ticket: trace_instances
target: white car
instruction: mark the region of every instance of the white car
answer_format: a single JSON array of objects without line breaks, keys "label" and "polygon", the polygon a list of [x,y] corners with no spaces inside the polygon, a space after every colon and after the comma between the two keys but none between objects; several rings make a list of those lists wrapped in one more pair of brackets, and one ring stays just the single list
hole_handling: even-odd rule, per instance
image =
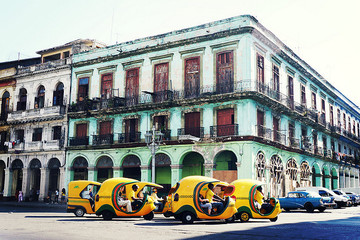
[{"label": "white car", "polygon": [[320,196],[329,197],[334,197],[335,202],[339,208],[344,207],[346,207],[348,204],[348,198],[344,197],[346,196],[339,195],[328,189],[323,187],[300,187],[295,189],[297,190],[295,191],[308,191],[317,192]]}]

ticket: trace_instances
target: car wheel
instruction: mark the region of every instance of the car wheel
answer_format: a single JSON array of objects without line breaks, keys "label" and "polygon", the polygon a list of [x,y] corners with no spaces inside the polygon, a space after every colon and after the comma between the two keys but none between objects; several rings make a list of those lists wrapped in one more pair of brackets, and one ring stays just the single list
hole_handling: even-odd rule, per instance
[{"label": "car wheel", "polygon": [[250,217],[250,215],[246,212],[240,212],[239,217],[239,218],[241,222],[245,222],[249,221]]},{"label": "car wheel", "polygon": [[182,214],[181,221],[182,219],[182,223],[187,224],[192,224],[194,222],[195,218],[194,214],[190,212],[185,212]]},{"label": "car wheel", "polygon": [[181,215],[177,214],[175,214],[174,217],[176,220],[181,220]]},{"label": "car wheel", "polygon": [[83,209],[81,208],[77,208],[74,213],[76,217],[82,217],[85,213]]},{"label": "car wheel", "polygon": [[106,210],[102,212],[103,219],[108,221],[111,220],[112,220],[113,214],[111,211]]},{"label": "car wheel", "polygon": [[310,203],[306,203],[305,206],[306,211],[310,213],[314,212],[314,208],[312,204]]},{"label": "car wheel", "polygon": [[321,207],[317,210],[319,210],[319,212],[324,212],[326,208],[327,207]]},{"label": "car wheel", "polygon": [[152,211],[148,214],[143,216],[144,219],[147,220],[152,220],[154,217],[154,212]]},{"label": "car wheel", "polygon": [[169,218],[171,216],[171,212],[166,212],[162,215],[164,215],[164,217]]},{"label": "car wheel", "polygon": [[271,218],[270,221],[272,222],[276,222],[278,219],[278,217],[274,217],[276,218]]},{"label": "car wheel", "polygon": [[228,223],[234,223],[236,219],[236,217],[234,214],[232,217],[225,219],[225,222]]}]

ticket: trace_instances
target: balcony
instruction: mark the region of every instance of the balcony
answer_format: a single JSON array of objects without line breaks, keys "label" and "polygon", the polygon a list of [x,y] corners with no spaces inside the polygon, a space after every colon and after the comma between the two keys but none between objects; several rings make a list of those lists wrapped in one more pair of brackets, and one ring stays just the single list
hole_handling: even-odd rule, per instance
[{"label": "balcony", "polygon": [[289,137],[289,146],[293,148],[300,148],[300,143],[299,139],[293,137]]},{"label": "balcony", "polygon": [[133,132],[129,133],[118,133],[118,143],[133,143],[131,142],[137,143],[141,142],[141,132]]},{"label": "balcony", "polygon": [[69,142],[69,146],[84,146],[89,145],[89,137],[87,136],[85,137],[70,137],[69,140],[70,140]]},{"label": "balcony", "polygon": [[57,117],[61,116],[65,114],[65,106],[50,106],[52,107],[47,107],[35,109],[31,109],[23,111],[19,111],[11,112],[8,115],[8,119],[7,121],[12,123],[15,122],[31,121],[31,120],[39,118],[44,119],[53,117]]},{"label": "balcony", "polygon": [[113,140],[114,136],[113,134],[106,134],[102,135],[93,135],[93,145],[108,145],[113,144]]},{"label": "balcony", "polygon": [[262,125],[256,125],[257,132],[257,136],[263,138],[270,140],[272,140],[272,137],[273,129],[267,128]]},{"label": "balcony", "polygon": [[234,136],[238,136],[238,124],[231,124],[227,125],[223,125],[211,126],[210,129],[210,136],[213,137],[223,137]]},{"label": "balcony", "polygon": [[204,128],[202,127],[192,127],[190,128],[179,128],[178,131],[178,139],[181,136],[188,135],[200,138],[203,138],[204,136]]},{"label": "balcony", "polygon": [[166,141],[170,141],[171,139],[171,130],[167,129],[164,129],[159,131],[164,134],[163,136],[163,140]]},{"label": "balcony", "polygon": [[273,130],[273,141],[281,144],[285,145],[286,134],[285,136],[285,134],[280,132],[281,131]]},{"label": "balcony", "polygon": [[39,64],[26,67],[22,67],[20,65],[18,69],[18,73],[19,75],[23,74],[32,73],[38,71],[46,70],[60,67],[71,64],[71,58],[65,58],[67,59],[62,59],[51,61],[44,63]]}]

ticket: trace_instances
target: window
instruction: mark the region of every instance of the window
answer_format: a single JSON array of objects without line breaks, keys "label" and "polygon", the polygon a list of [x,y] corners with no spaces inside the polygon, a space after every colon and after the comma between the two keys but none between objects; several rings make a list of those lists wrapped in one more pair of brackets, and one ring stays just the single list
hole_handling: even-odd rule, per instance
[{"label": "window", "polygon": [[17,104],[17,109],[18,111],[23,110],[23,111],[26,110],[27,96],[27,90],[23,88],[21,90],[20,88],[19,96],[19,100],[20,100]]},{"label": "window", "polygon": [[53,137],[51,138],[54,140],[60,140],[61,138],[61,126],[56,126],[52,128],[53,133]]},{"label": "window", "polygon": [[312,98],[311,97],[312,103],[312,107],[311,105],[312,109],[316,110],[317,109],[316,98],[316,93],[314,92],[313,91],[311,96]]},{"label": "window", "polygon": [[9,107],[10,95],[8,91],[5,91],[2,97],[1,110],[1,114],[0,118],[1,120],[5,120],[7,119],[7,115],[9,110]]},{"label": "window", "polygon": [[185,134],[188,134],[197,137],[201,137],[200,120],[200,112],[191,112],[185,114]]},{"label": "window", "polygon": [[162,102],[168,100],[168,96],[167,89],[168,91],[169,71],[169,63],[163,63],[155,65],[154,70],[154,93],[155,101],[153,102]]},{"label": "window", "polygon": [[53,106],[62,106],[64,103],[63,104],[64,87],[63,83],[59,83],[56,88],[56,89],[53,93]]},{"label": "window", "polygon": [[338,127],[341,127],[341,116],[340,109],[337,109],[337,121]]},{"label": "window", "polygon": [[293,77],[289,76],[288,77],[288,94],[290,106],[289,107],[293,109],[294,107],[294,90],[293,81]]},{"label": "window", "polygon": [[20,130],[16,130],[15,133],[15,139],[18,143],[18,141],[20,142],[24,142],[24,130],[22,129],[18,129]]},{"label": "window", "polygon": [[355,136],[356,129],[355,120],[353,120],[352,128],[352,132]]},{"label": "window", "polygon": [[87,99],[88,98],[89,84],[89,78],[87,77],[83,77],[85,78],[79,78],[78,96],[78,101],[83,101]]},{"label": "window", "polygon": [[139,140],[138,129],[138,125],[139,119],[126,119],[125,122],[125,141],[128,142],[136,142]]},{"label": "window", "polygon": [[38,108],[42,108],[44,107],[45,97],[45,90],[44,86],[40,86],[38,90],[37,97],[35,97],[35,103],[34,101],[35,106],[33,107]]},{"label": "window", "polygon": [[83,138],[88,136],[87,133],[87,123],[82,123],[80,124],[76,124],[76,138]]},{"label": "window", "polygon": [[102,121],[101,123],[100,121],[99,128],[99,135],[107,135],[112,134],[112,122],[110,121]]},{"label": "window", "polygon": [[314,132],[313,135],[313,140],[314,150],[315,154],[318,153],[318,136],[316,132]]},{"label": "window", "polygon": [[226,93],[233,92],[234,79],[233,52],[234,51],[228,51],[226,52],[222,52],[217,54],[216,59],[217,57],[216,66],[217,75],[216,80],[216,89],[218,93]]},{"label": "window", "polygon": [[343,127],[345,131],[346,129],[346,115],[347,114],[343,113]]},{"label": "window", "polygon": [[330,122],[331,126],[334,126],[334,119],[333,106],[331,105],[329,106],[330,110]]},{"label": "window", "polygon": [[260,83],[264,84],[264,57],[258,54],[257,55],[257,82]]},{"label": "window", "polygon": [[279,130],[280,122],[279,118],[273,117],[273,140],[277,142],[280,142],[281,134],[280,136]]},{"label": "window", "polygon": [[289,123],[289,140],[290,146],[294,146],[296,144],[294,136],[295,136],[295,127],[294,123]]},{"label": "window", "polygon": [[323,99],[321,99],[321,109],[320,122],[325,125],[326,121],[325,105],[325,100]]},{"label": "window", "polygon": [[258,110],[257,111],[257,124],[258,136],[260,137],[264,137],[265,133],[264,118],[264,111]]},{"label": "window", "polygon": [[305,86],[301,84],[301,104],[306,107],[306,90]]},{"label": "window", "polygon": [[68,58],[70,56],[70,52],[68,51],[67,51],[63,53],[64,58]]},{"label": "window", "polygon": [[134,68],[126,71],[126,82],[125,91],[126,105],[135,105],[138,103],[139,87],[139,68]]},{"label": "window", "polygon": [[357,125],[357,136],[360,137],[360,126],[358,122]]},{"label": "window", "polygon": [[33,132],[32,141],[42,141],[42,128],[35,128]]},{"label": "window", "polygon": [[59,60],[61,58],[61,54],[59,53],[57,54],[56,54],[44,57],[43,59],[43,63],[51,61]]},{"label": "window", "polygon": [[220,136],[229,136],[234,135],[235,131],[234,124],[234,109],[232,108],[228,109],[222,109],[217,111],[217,135]]},{"label": "window", "polygon": [[110,99],[112,96],[113,77],[113,74],[111,73],[109,74],[105,74],[101,76],[101,98],[104,99]]},{"label": "window", "polygon": [[341,144],[338,144],[338,152],[341,152]]},{"label": "window", "polygon": [[351,133],[351,121],[349,116],[348,119],[348,132]]},{"label": "window", "polygon": [[326,155],[327,149],[327,137],[325,136],[322,137],[323,145],[323,150]]},{"label": "window", "polygon": [[200,57],[196,57],[194,58],[190,58],[185,60],[185,97],[188,98],[198,97],[200,93]]},{"label": "window", "polygon": [[279,74],[279,70],[278,66],[274,65],[273,66],[273,85],[272,87],[274,91],[279,92],[280,90],[280,85]]}]

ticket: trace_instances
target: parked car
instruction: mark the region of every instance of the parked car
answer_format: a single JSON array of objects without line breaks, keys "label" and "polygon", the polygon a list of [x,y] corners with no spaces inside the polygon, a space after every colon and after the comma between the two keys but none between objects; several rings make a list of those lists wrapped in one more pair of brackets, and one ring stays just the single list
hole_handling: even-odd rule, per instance
[{"label": "parked car", "polygon": [[335,198],[331,196],[320,196],[317,192],[313,192],[309,191],[314,197],[321,197],[324,205],[325,207],[330,208],[336,207],[338,205],[335,202]]},{"label": "parked car", "polygon": [[353,204],[351,199],[350,196],[349,196],[343,191],[339,189],[333,190],[334,194],[335,192],[336,194],[344,197],[347,198],[348,202],[347,200],[347,205],[345,206],[352,206]]},{"label": "parked car", "polygon": [[339,208],[347,206],[348,199],[346,197],[339,195],[328,189],[323,187],[300,187],[295,189],[297,190],[295,191],[309,191],[318,193],[321,197],[334,197],[335,202]]},{"label": "parked car", "polygon": [[346,192],[346,193],[351,199],[354,206],[356,206],[360,204],[360,195],[353,192]]},{"label": "parked car", "polygon": [[318,196],[316,196],[310,192],[302,191],[292,191],[294,192],[289,192],[286,197],[279,198],[280,204],[280,205],[285,211],[289,211],[295,209],[305,209],[306,211],[311,213],[314,212],[314,209],[318,209],[320,212],[324,212],[326,208],[326,206],[324,205],[322,197]]}]

